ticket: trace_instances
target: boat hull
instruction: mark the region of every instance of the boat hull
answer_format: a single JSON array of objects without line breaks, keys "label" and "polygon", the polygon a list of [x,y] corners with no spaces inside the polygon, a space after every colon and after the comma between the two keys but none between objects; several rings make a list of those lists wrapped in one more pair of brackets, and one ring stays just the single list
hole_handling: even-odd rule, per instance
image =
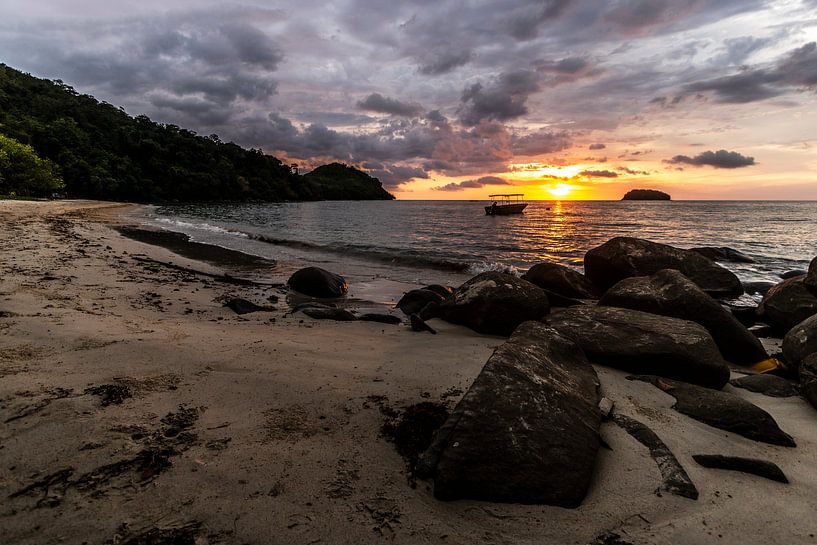
[{"label": "boat hull", "polygon": [[521,203],[517,204],[504,205],[492,206],[486,206],[485,209],[486,215],[492,216],[495,215],[502,215],[521,214],[526,207],[528,203]]}]

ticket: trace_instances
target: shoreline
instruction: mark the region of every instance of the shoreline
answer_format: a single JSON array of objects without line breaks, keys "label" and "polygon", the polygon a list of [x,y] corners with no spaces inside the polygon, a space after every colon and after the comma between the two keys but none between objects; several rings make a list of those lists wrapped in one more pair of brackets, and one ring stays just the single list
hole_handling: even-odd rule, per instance
[{"label": "shoreline", "polygon": [[[817,508],[817,432],[815,412],[800,398],[772,398],[726,386],[728,390],[767,410],[797,440],[798,448],[788,449],[757,443],[707,427],[671,410],[672,398],[650,385],[625,380],[623,372],[596,366],[606,396],[614,400],[618,410],[648,424],[671,448],[701,492],[698,501],[655,492],[661,476],[647,451],[613,423],[602,424],[601,436],[610,449],[600,450],[589,495],[578,509],[434,499],[425,481],[410,487],[404,460],[380,433],[392,412],[425,401],[453,408],[503,338],[483,336],[436,319],[429,322],[440,334],[412,333],[406,325],[317,321],[288,311],[285,290],[274,286],[238,286],[138,259],[144,258],[210,274],[225,274],[222,268],[121,236],[115,229],[125,205],[84,201],[0,202],[0,242],[3,256],[0,283],[0,421],[0,527],[11,544],[122,542],[150,532],[195,532],[202,543],[448,543],[590,544],[613,534],[632,545],[767,542],[812,543],[816,531],[812,515]],[[779,464],[792,483],[786,486],[743,474],[702,468],[691,459],[699,453],[761,457]],[[386,305],[380,283],[352,280],[350,305]],[[277,308],[239,316],[221,304],[227,296],[237,296]],[[94,391],[117,392],[107,385],[126,388],[131,396],[109,404]],[[396,292],[411,284],[395,282],[389,289]]]}]

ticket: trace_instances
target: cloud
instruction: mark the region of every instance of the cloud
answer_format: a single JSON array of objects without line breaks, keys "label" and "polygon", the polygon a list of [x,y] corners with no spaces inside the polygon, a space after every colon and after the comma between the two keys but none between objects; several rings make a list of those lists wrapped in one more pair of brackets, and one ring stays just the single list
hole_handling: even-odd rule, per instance
[{"label": "cloud", "polygon": [[607,146],[603,143],[594,143],[589,145],[588,149],[591,150],[598,150],[605,149],[606,147]]},{"label": "cloud", "polygon": [[733,103],[745,103],[763,100],[781,95],[794,88],[814,90],[817,86],[817,42],[811,42],[789,52],[772,65],[764,67],[747,68],[740,73],[692,83],[684,87],[682,97],[690,94],[712,92],[720,102]]},{"label": "cloud", "polygon": [[362,100],[357,102],[357,105],[360,109],[393,115],[400,116],[410,117],[418,115],[423,109],[419,104],[409,103],[384,96],[378,93],[372,93]]},{"label": "cloud", "polygon": [[528,156],[547,154],[568,149],[572,144],[572,140],[569,134],[565,131],[548,131],[543,129],[533,133],[521,136],[514,136],[512,139],[512,150],[515,155]]},{"label": "cloud", "polygon": [[493,176],[487,176],[476,179],[472,179],[461,182],[454,182],[433,188],[434,190],[441,191],[460,191],[465,189],[480,188],[491,185],[512,185],[505,179]]},{"label": "cloud", "polygon": [[361,165],[370,175],[379,179],[386,188],[396,188],[402,184],[416,178],[423,179],[427,179],[431,176],[423,168],[417,167],[378,163],[376,162],[369,162]]},{"label": "cloud", "polygon": [[484,120],[506,121],[520,117],[528,113],[526,102],[529,96],[540,89],[539,78],[535,72],[527,70],[519,70],[511,72],[505,72],[487,87],[480,83],[476,83],[465,88],[461,96],[462,107],[460,113],[460,121],[467,126],[474,126]]},{"label": "cloud", "polygon": [[450,49],[446,48],[445,50],[432,53],[425,58],[419,68],[419,73],[427,75],[439,75],[447,73],[470,62],[473,57],[472,51],[465,49]]},{"label": "cloud", "polygon": [[579,173],[579,175],[587,177],[617,178],[620,175],[616,172],[608,170],[584,170]]},{"label": "cloud", "polygon": [[737,152],[722,149],[717,151],[706,151],[693,157],[682,155],[677,155],[665,162],[673,164],[687,164],[695,166],[703,166],[707,165],[716,168],[732,169],[756,165],[754,157],[745,156]]}]

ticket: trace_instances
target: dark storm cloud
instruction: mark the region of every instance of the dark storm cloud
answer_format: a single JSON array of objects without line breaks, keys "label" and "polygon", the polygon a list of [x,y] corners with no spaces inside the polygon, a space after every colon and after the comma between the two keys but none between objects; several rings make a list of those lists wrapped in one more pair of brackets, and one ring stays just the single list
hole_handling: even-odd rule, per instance
[{"label": "dark storm cloud", "polygon": [[379,179],[386,188],[396,188],[402,184],[413,179],[427,179],[431,176],[425,170],[419,167],[403,166],[373,162],[368,162],[361,165],[370,175]]},{"label": "dark storm cloud", "polygon": [[539,155],[551,153],[564,150],[570,147],[572,143],[570,136],[566,131],[553,132],[544,130],[542,130],[522,136],[514,136],[512,139],[512,149],[515,154],[525,156]]},{"label": "dark storm cloud", "polygon": [[619,176],[618,172],[607,170],[584,170],[579,173],[579,175],[587,177],[591,177],[614,178]]},{"label": "dark storm cloud", "polygon": [[466,180],[462,182],[454,182],[441,186],[433,188],[434,190],[441,191],[460,191],[465,189],[480,188],[491,185],[512,185],[507,180],[494,176],[486,176],[476,179]]},{"label": "dark storm cloud", "polygon": [[681,155],[677,155],[665,162],[673,164],[686,164],[696,166],[711,166],[715,168],[720,168],[731,169],[751,166],[755,164],[754,157],[745,156],[737,152],[722,149],[717,151],[707,151],[692,157]]},{"label": "dark storm cloud", "polygon": [[811,42],[788,53],[770,66],[747,69],[737,74],[697,82],[686,86],[682,96],[698,93],[712,92],[720,102],[735,103],[747,103],[779,96],[794,88],[814,90],[817,85],[817,43]]},{"label": "dark storm cloud", "polygon": [[384,113],[392,115],[410,117],[418,115],[423,109],[419,104],[408,103],[399,100],[384,96],[378,93],[372,93],[362,100],[357,102],[357,106],[361,109],[380,113]]},{"label": "dark storm cloud", "polygon": [[525,103],[529,96],[540,89],[539,78],[535,72],[524,70],[502,73],[495,81],[486,86],[481,83],[476,83],[465,88],[461,96],[462,107],[460,114],[460,121],[467,126],[474,126],[485,120],[507,121],[525,115],[528,111]]},{"label": "dark storm cloud", "polygon": [[447,73],[470,62],[473,56],[472,52],[468,50],[444,50],[439,52],[433,53],[423,60],[419,68],[419,73],[427,75],[439,75]]},{"label": "dark storm cloud", "polygon": [[593,143],[588,146],[589,151],[590,150],[598,150],[605,149],[606,147],[607,146],[603,143]]},{"label": "dark storm cloud", "polygon": [[522,41],[531,40],[537,37],[539,33],[540,27],[544,22],[557,18],[570,3],[570,0],[534,0],[536,1],[524,2],[510,13],[507,17],[506,22],[509,33],[516,39]]}]

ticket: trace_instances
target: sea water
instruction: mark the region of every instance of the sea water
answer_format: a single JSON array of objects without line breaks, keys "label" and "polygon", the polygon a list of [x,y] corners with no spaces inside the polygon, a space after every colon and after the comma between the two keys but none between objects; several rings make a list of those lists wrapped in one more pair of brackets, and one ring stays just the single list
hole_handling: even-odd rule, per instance
[{"label": "sea water", "polygon": [[817,202],[769,201],[531,201],[524,214],[508,216],[485,216],[483,201],[326,201],[322,202],[179,205],[141,208],[136,219],[146,224],[188,234],[193,239],[275,259],[284,266],[284,272],[307,262],[349,274],[362,274],[365,270],[383,278],[432,280],[441,274],[462,278],[486,270],[521,271],[541,261],[558,262],[581,270],[584,252],[616,236],[633,236],[684,248],[700,246],[727,246],[741,251],[755,259],[757,263],[722,263],[745,281],[767,280],[778,281],[782,272],[806,268],[817,252]]}]

